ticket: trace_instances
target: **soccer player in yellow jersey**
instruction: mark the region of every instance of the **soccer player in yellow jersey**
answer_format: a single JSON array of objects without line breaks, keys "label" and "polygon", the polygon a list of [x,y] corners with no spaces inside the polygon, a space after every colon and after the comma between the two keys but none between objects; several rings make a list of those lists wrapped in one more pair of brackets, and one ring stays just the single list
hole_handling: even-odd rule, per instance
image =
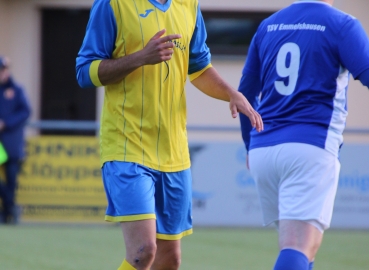
[{"label": "soccer player in yellow jersey", "polygon": [[93,5],[84,41],[78,54],[76,67],[78,83],[83,87],[105,86],[105,93],[100,132],[102,175],[108,202],[105,220],[121,223],[126,249],[126,257],[119,269],[179,269],[181,257],[180,240],[183,236],[192,234],[191,201],[191,178],[186,126],[186,106],[185,83],[188,76],[196,87],[209,96],[229,102],[232,116],[236,117],[238,112],[245,114],[258,131],[263,129],[262,119],[240,92],[233,89],[222,79],[211,65],[209,48],[205,44],[206,32],[199,6],[198,0],[96,0]]}]

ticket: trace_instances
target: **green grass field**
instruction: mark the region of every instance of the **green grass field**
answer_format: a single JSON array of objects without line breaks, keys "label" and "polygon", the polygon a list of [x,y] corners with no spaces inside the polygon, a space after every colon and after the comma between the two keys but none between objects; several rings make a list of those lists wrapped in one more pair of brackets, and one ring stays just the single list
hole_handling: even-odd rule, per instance
[{"label": "green grass field", "polygon": [[[94,226],[48,225],[22,225],[18,226],[0,226],[0,270],[116,270],[124,257],[124,246],[119,226],[111,225]],[[256,270],[271,270],[277,253],[277,234],[274,230],[262,229],[199,228],[195,228],[193,236],[183,238],[182,247],[183,253],[181,270],[239,270],[243,269]],[[320,270],[369,270],[369,231],[345,231],[331,230],[326,232],[324,241],[316,260],[315,269]]]}]

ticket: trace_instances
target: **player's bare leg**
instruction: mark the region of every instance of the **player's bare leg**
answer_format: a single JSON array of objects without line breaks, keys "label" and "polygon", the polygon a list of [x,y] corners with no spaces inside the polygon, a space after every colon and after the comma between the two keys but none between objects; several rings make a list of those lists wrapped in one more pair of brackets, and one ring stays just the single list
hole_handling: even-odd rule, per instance
[{"label": "player's bare leg", "polygon": [[157,247],[156,242],[156,222],[153,218],[148,220],[144,220],[129,222],[122,222],[121,225],[125,243],[126,249],[126,261],[133,267],[138,270],[149,270],[154,260]]},{"label": "player's bare leg", "polygon": [[314,226],[308,223],[303,221],[291,220],[279,220],[279,244],[280,250],[287,249],[293,249],[302,252],[308,258],[309,262],[313,261],[318,250],[322,242],[323,233]]},{"label": "player's bare leg", "polygon": [[181,261],[181,247],[180,240],[162,240],[158,239],[157,242],[157,250],[154,262],[151,269],[154,270],[175,270],[179,269]]},{"label": "player's bare leg", "polygon": [[281,250],[288,248],[295,249],[303,253],[308,257],[309,261],[313,261],[322,241],[323,235],[316,227],[308,223],[303,221],[291,220],[280,220],[279,225],[279,245]]}]

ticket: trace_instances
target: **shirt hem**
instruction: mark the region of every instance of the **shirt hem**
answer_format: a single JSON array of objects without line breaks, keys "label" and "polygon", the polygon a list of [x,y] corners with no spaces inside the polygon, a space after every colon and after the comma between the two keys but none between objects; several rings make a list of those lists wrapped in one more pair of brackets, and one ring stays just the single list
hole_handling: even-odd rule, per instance
[{"label": "shirt hem", "polygon": [[142,162],[141,160],[133,158],[123,158],[119,156],[106,156],[101,158],[101,167],[103,166],[105,162],[114,161],[129,162],[136,163],[141,165],[158,171],[165,172],[174,172],[183,171],[189,169],[191,166],[190,160],[181,164],[169,165],[161,165],[150,162]]},{"label": "shirt hem", "polygon": [[276,141],[270,142],[256,143],[251,143],[249,147],[249,151],[251,151],[253,149],[265,147],[275,146],[276,145],[290,143],[300,143],[312,145],[320,148],[323,149],[332,154],[336,157],[338,157],[338,151],[334,151],[328,148],[323,145],[316,143],[310,142],[312,141],[295,140],[289,139],[291,140]]}]

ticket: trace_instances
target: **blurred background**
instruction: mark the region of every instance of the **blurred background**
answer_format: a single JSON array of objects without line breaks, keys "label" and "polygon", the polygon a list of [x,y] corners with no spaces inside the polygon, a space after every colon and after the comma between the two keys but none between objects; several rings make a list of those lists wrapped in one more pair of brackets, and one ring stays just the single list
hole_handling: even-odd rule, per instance
[{"label": "blurred background", "polygon": [[[75,60],[84,36],[92,0],[0,0],[0,55],[7,55],[11,60],[11,72],[16,81],[24,86],[32,108],[32,115],[26,129],[27,141],[27,157],[23,165],[19,180],[17,200],[21,212],[20,225],[31,226],[47,226],[51,224],[102,224],[106,203],[100,176],[98,130],[104,88],[80,89],[75,78]],[[245,152],[239,128],[239,119],[232,119],[227,103],[208,98],[188,83],[187,88],[188,132],[192,165],[193,181],[194,227],[257,228],[261,226],[260,210],[254,183],[245,167]],[[348,94],[348,118],[344,145],[341,155],[342,168],[332,224],[332,228],[354,233],[358,230],[368,236],[369,217],[369,90],[351,78]],[[251,39],[261,21],[276,11],[292,3],[290,0],[201,0],[200,3],[208,33],[207,43],[212,53],[212,63],[219,72],[233,87],[237,88]],[[358,18],[369,35],[369,2],[365,0],[336,0],[334,6]],[[1,246],[0,249],[0,269],[26,269],[11,263],[6,267],[1,266]],[[71,267],[49,266],[41,269],[75,269]],[[186,269],[219,269],[194,266]],[[353,253],[357,254],[362,248],[357,246]],[[0,243],[2,234],[4,227],[0,227]],[[57,226],[53,235],[59,231]],[[321,269],[332,269],[327,266]]]}]

